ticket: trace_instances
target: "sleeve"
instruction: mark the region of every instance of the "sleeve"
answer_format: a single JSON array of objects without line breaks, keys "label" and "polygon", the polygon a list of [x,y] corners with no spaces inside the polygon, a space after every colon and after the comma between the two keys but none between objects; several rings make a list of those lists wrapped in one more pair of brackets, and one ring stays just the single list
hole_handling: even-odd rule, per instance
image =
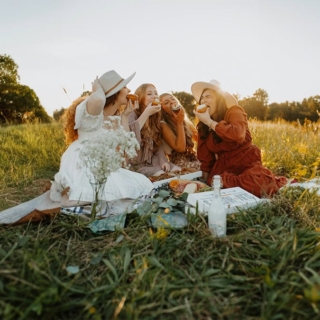
[{"label": "sleeve", "polygon": [[215,154],[209,150],[207,142],[208,144],[208,140],[212,140],[212,134],[208,134],[210,135],[205,139],[198,139],[197,153],[197,157],[200,162],[201,162],[200,169],[205,172],[211,172],[212,168],[216,161]]},{"label": "sleeve", "polygon": [[229,108],[226,114],[225,119],[219,122],[216,126],[215,130],[218,136],[223,140],[227,142],[233,142],[240,143],[244,142],[246,135],[248,124],[247,120],[247,116],[244,110],[239,106],[234,106]]},{"label": "sleeve", "polygon": [[134,132],[137,140],[140,145],[141,141],[141,138],[140,125],[137,119],[137,116],[135,112],[134,111],[130,113],[128,117],[128,120],[130,131]]},{"label": "sleeve", "polygon": [[159,163],[160,167],[165,163],[169,163],[169,162],[165,154],[164,149],[162,144],[155,153],[153,157],[157,157],[155,158],[158,159],[157,163]]},{"label": "sleeve", "polygon": [[98,115],[93,116],[88,113],[86,108],[87,104],[88,98],[87,98],[79,104],[76,108],[75,119],[75,124],[74,129],[80,129],[80,128],[85,131],[90,131],[93,129],[101,127],[101,126],[103,119],[103,112],[102,112]]}]

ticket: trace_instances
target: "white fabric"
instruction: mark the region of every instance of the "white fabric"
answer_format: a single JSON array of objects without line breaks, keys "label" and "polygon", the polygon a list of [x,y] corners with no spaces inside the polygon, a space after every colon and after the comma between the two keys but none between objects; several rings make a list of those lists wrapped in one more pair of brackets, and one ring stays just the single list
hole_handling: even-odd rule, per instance
[{"label": "white fabric", "polygon": [[289,187],[301,187],[312,191],[316,191],[317,195],[320,196],[320,178],[315,178],[308,181],[300,183],[295,183],[297,182],[292,183],[290,182],[286,185],[281,188],[282,189]]},{"label": "white fabric", "polygon": [[[75,118],[77,122],[75,126],[78,130],[79,138],[71,144],[62,156],[59,171],[55,176],[55,180],[51,187],[51,194],[52,200],[56,199],[57,192],[61,192],[61,189],[70,187],[68,194],[69,200],[84,201],[92,202],[93,198],[93,190],[85,171],[78,165],[79,151],[83,146],[80,141],[87,139],[102,132],[103,120],[103,112],[97,116],[93,116],[87,113],[86,106],[87,99],[77,106]],[[121,199],[138,199],[140,196],[149,194],[154,187],[150,180],[144,175],[121,168],[118,171],[111,173],[107,180],[101,200],[109,201],[113,201]]]}]

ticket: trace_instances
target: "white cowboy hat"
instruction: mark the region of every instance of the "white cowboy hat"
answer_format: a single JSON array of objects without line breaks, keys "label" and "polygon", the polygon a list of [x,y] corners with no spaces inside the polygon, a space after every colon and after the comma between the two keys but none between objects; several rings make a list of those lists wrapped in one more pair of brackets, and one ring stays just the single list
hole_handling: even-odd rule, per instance
[{"label": "white cowboy hat", "polygon": [[105,73],[98,79],[100,84],[105,92],[106,98],[111,96],[119,91],[127,85],[135,75],[137,73],[135,72],[130,76],[126,79],[123,79],[118,73],[113,70],[112,70]]},{"label": "white cowboy hat", "polygon": [[229,93],[225,91],[222,90],[220,84],[217,80],[213,79],[208,82],[197,82],[193,84],[192,83],[191,90],[193,95],[197,102],[198,104],[201,97],[202,92],[206,89],[211,89],[218,92],[219,93],[224,97],[228,108],[234,105],[237,105],[237,101],[235,97]]}]

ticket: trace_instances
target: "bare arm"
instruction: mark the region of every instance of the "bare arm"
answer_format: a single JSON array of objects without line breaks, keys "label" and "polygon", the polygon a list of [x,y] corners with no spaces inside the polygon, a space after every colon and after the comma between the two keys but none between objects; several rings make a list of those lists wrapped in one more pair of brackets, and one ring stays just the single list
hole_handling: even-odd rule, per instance
[{"label": "bare arm", "polygon": [[87,103],[87,112],[91,115],[95,116],[100,114],[103,110],[105,103],[106,100],[104,91],[100,84],[98,80],[98,76],[92,83],[92,91],[93,91],[89,97]]},{"label": "bare arm", "polygon": [[174,118],[175,123],[177,128],[177,135],[175,135],[173,131],[171,129],[167,124],[162,122],[161,124],[162,132],[162,137],[167,144],[174,150],[178,152],[185,152],[186,150],[186,139],[184,127],[184,122],[183,122],[185,114],[183,109],[180,109],[180,111],[178,115],[177,115],[173,113],[172,115]]}]

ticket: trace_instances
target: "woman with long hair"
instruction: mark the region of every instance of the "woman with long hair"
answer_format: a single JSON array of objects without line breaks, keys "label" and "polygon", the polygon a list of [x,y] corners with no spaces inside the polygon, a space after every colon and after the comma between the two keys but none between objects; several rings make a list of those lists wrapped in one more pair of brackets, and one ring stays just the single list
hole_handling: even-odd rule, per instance
[{"label": "woman with long hair", "polygon": [[164,149],[171,162],[183,169],[187,169],[190,171],[196,171],[200,169],[200,164],[196,154],[196,148],[198,133],[196,128],[189,118],[184,108],[176,97],[169,93],[164,93],[160,95],[162,119],[160,123],[162,131],[162,137],[164,145]]},{"label": "woman with long hair", "polygon": [[288,182],[285,177],[277,177],[268,169],[262,165],[261,152],[259,148],[252,143],[252,139],[248,124],[247,116],[243,108],[239,106],[236,99],[228,92],[221,90],[219,82],[215,80],[208,82],[196,82],[191,87],[192,94],[198,103],[206,105],[207,109],[204,113],[193,111],[199,121],[197,128],[199,133],[197,155],[201,163],[201,168],[204,180],[211,186],[214,175],[221,175],[224,188],[239,187],[259,197],[272,195]]},{"label": "woman with long hair", "polygon": [[163,148],[160,123],[161,119],[161,107],[157,90],[153,84],[148,83],[144,83],[137,88],[135,92],[138,98],[139,107],[132,112],[129,116],[129,122],[130,128],[136,135],[137,139],[140,144],[140,149],[136,158],[130,161],[132,170],[139,172],[147,176],[158,176],[167,172],[181,169],[168,161]]}]

